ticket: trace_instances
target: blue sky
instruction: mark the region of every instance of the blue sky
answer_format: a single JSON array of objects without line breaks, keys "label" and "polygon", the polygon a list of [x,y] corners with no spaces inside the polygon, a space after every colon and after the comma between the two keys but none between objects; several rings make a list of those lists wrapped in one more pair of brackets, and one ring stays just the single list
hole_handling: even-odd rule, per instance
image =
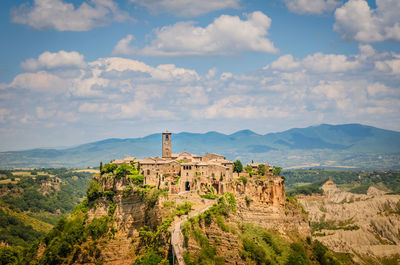
[{"label": "blue sky", "polygon": [[359,123],[400,131],[400,0],[367,1],[363,0],[277,0],[263,1],[217,0],[15,0],[0,2],[0,31],[2,38],[0,45],[0,150],[15,150],[39,147],[68,146],[113,137],[123,138],[138,137],[168,129],[173,132],[188,131],[197,132],[216,131],[230,134],[241,129],[249,129],[262,134],[324,123],[336,124]]}]

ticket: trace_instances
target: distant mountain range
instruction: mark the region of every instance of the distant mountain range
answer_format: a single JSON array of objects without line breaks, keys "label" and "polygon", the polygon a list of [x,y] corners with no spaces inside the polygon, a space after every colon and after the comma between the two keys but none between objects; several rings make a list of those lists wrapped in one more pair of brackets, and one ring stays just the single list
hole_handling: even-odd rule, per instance
[{"label": "distant mountain range", "polygon": [[[286,168],[301,167],[338,167],[370,169],[400,169],[400,132],[393,131],[357,124],[333,125],[323,124],[304,128],[294,128],[283,132],[261,135],[249,130],[244,130],[228,135],[216,132],[198,133],[192,133],[184,132],[172,135],[172,145],[173,153],[179,153],[185,151],[200,155],[207,152],[221,154],[232,160],[240,159],[244,163],[253,161],[265,162]],[[0,152],[0,168],[30,167],[79,167],[98,166],[100,161],[107,162],[111,160],[128,156],[133,156],[140,158],[151,156],[161,156],[161,133],[139,138],[118,139],[114,138],[63,149],[36,149],[21,151]]]}]

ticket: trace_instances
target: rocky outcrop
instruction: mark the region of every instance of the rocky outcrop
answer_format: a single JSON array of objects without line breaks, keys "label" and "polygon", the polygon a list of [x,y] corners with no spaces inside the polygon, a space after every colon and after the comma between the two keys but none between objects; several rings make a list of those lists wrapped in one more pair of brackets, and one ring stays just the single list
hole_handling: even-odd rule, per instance
[{"label": "rocky outcrop", "polygon": [[355,194],[339,190],[332,181],[328,181],[322,187],[324,194],[323,196],[309,196],[301,197],[299,200],[309,214],[310,221],[316,223],[325,222],[329,222],[337,226],[341,224],[349,228],[348,230],[342,229],[323,229],[315,233],[316,238],[332,250],[339,252],[356,253],[362,255],[371,255],[377,257],[382,257],[396,254],[400,254],[400,217],[399,213],[400,207],[400,195],[389,195],[384,192],[372,187],[368,190],[367,194]]},{"label": "rocky outcrop", "polygon": [[284,180],[280,177],[271,177],[273,176],[260,179],[249,177],[246,182],[240,181],[236,181],[233,185],[233,191],[236,197],[243,198],[247,198],[257,203],[264,205],[279,207],[285,205],[285,189]]}]

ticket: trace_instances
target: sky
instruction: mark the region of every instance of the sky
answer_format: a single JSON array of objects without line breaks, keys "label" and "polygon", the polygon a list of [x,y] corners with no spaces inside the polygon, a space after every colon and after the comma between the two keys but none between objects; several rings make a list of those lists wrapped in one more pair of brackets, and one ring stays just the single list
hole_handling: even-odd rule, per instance
[{"label": "sky", "polygon": [[249,129],[261,134],[281,131],[296,127],[307,127],[325,123],[332,124],[358,123],[400,131],[400,0],[248,0],[2,0],[0,6],[0,150],[18,150],[42,147],[59,147],[76,145],[108,138],[133,138],[168,130],[174,132],[199,132],[216,131],[229,134],[242,129]]}]

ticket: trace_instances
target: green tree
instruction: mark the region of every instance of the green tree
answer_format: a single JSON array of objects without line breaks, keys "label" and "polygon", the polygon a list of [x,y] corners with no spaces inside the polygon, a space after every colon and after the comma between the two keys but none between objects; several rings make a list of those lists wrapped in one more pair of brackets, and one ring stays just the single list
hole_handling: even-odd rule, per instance
[{"label": "green tree", "polygon": [[264,164],[261,164],[258,166],[259,174],[263,176],[263,174],[264,176],[266,172],[266,168]]},{"label": "green tree", "polygon": [[244,168],[247,173],[251,174],[252,172],[252,167],[251,166],[247,166]]},{"label": "green tree", "polygon": [[278,167],[274,166],[273,168],[273,172],[274,176],[279,176],[279,175],[281,172],[282,168],[280,167]]},{"label": "green tree", "polygon": [[240,160],[236,160],[233,165],[233,172],[237,172],[238,173],[242,172],[243,168],[243,166]]},{"label": "green tree", "polygon": [[126,177],[129,173],[133,173],[133,168],[127,164],[126,163],[122,163],[124,164],[119,165],[116,170],[115,175],[115,177],[119,179],[120,178]]}]

